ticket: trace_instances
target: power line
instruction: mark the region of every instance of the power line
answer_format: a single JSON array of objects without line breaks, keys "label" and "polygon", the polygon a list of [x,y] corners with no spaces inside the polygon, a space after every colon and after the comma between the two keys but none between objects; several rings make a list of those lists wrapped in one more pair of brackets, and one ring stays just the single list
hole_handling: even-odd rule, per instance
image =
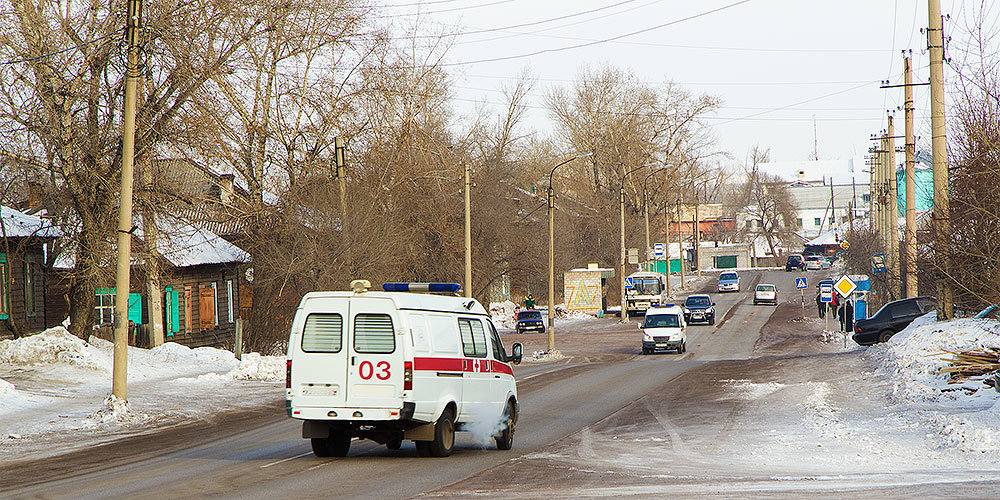
[{"label": "power line", "polygon": [[652,31],[702,17],[750,2],[752,0],[741,0],[724,6],[706,11],[690,16],[650,27],[603,39],[562,47],[538,50],[533,52],[508,56],[502,56],[477,60],[446,63],[439,63],[436,65],[441,67],[467,65],[489,62],[496,62],[531,57],[543,54],[559,52],[581,48],[610,42],[624,38]]},{"label": "power line", "polygon": [[404,14],[392,14],[388,15],[374,16],[376,18],[383,19],[405,17],[410,17],[418,15],[430,15],[450,12],[461,11],[493,6],[503,4],[514,2],[516,0],[497,0],[492,2],[487,3],[461,7],[456,7],[452,8],[426,12],[419,12]]},{"label": "power line", "polygon": [[87,42],[81,44],[56,51],[29,58],[4,62],[0,63],[0,66],[5,65],[11,65],[25,62],[29,62],[49,57],[60,54],[86,46],[116,35],[124,31],[123,27],[108,34]]},{"label": "power line", "polygon": [[[540,20],[531,22],[492,28],[484,28],[448,34],[447,37],[456,37],[476,34],[505,31],[506,30],[539,25],[588,14],[616,7],[625,4],[634,2],[639,0],[624,0],[617,3],[588,10]],[[397,38],[406,39],[438,38],[438,35],[412,35]],[[479,42],[480,40],[474,41]]]}]

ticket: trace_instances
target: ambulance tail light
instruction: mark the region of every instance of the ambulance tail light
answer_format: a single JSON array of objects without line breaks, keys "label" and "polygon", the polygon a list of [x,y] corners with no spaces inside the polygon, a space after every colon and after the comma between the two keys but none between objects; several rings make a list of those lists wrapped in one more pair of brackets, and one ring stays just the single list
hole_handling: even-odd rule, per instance
[{"label": "ambulance tail light", "polygon": [[292,360],[286,360],[286,389],[290,389],[292,386],[291,378],[292,372]]},{"label": "ambulance tail light", "polygon": [[403,378],[404,390],[413,390],[413,376],[412,361],[404,361],[404,367]]}]

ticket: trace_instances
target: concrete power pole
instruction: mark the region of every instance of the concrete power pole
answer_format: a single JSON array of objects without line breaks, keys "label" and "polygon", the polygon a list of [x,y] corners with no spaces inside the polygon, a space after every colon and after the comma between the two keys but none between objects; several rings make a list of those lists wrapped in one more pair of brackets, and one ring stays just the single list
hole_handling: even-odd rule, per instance
[{"label": "concrete power pole", "polygon": [[138,38],[141,25],[142,0],[129,0],[127,7],[126,34],[128,46],[122,140],[122,165],[119,210],[117,272],[115,300],[113,365],[112,395],[122,399],[126,399],[128,331],[128,305],[130,286],[130,263],[132,228],[134,146],[137,91],[137,83],[141,73],[138,63]]},{"label": "concrete power pole", "polygon": [[905,235],[905,281],[906,297],[917,297],[919,292],[916,261],[917,253],[915,207],[915,146],[913,113],[914,109],[912,75],[912,61],[908,55],[904,60],[904,89],[905,155],[905,214],[906,218]]},{"label": "concrete power pole", "polygon": [[679,287],[680,291],[686,288],[685,272],[685,258],[683,246],[682,225],[683,218],[682,205],[682,199],[680,196],[677,202],[678,222],[677,220],[678,235],[677,233],[680,257],[680,275],[681,281]]},{"label": "concrete power pole", "polygon": [[695,241],[694,248],[695,265],[697,266],[697,277],[701,278],[702,268],[700,261],[700,214],[699,210],[700,204],[700,197],[698,193],[694,188],[693,183],[692,185],[695,197],[695,219],[693,228]]},{"label": "concrete power pole", "polygon": [[952,287],[950,283],[951,261],[949,240],[951,235],[950,226],[949,179],[947,157],[943,63],[944,55],[943,21],[941,15],[940,0],[928,0],[929,25],[928,30],[928,46],[930,58],[931,112],[934,202],[933,213],[935,233],[934,256],[940,269],[937,279],[938,317],[945,320],[954,318]]},{"label": "concrete power pole", "polygon": [[624,183],[624,175],[620,189],[620,271],[621,275],[619,281],[621,292],[620,297],[621,311],[620,315],[621,321],[628,322],[628,312],[626,298],[626,290],[624,280],[627,276],[625,272],[626,268],[625,230],[624,219],[625,194]]},{"label": "concrete power pole", "polygon": [[464,233],[465,247],[465,297],[472,298],[472,292],[471,231],[471,196],[470,192],[471,184],[471,166],[467,163],[464,168],[465,191],[464,195],[465,207]]},{"label": "concrete power pole", "polygon": [[665,284],[667,293],[669,297],[673,297],[670,274],[670,254],[669,250],[670,244],[669,232],[670,222],[670,205],[669,200],[665,198],[664,203],[664,254],[666,266],[665,267]]},{"label": "concrete power pole", "polygon": [[899,292],[898,279],[900,275],[898,222],[898,192],[896,170],[896,157],[894,127],[894,121],[893,116],[889,115],[888,120],[887,141],[887,152],[888,158],[887,167],[889,199],[887,205],[888,218],[887,216],[889,245],[888,250],[892,253],[889,262],[893,278],[889,283],[894,283],[891,297],[898,298]]}]

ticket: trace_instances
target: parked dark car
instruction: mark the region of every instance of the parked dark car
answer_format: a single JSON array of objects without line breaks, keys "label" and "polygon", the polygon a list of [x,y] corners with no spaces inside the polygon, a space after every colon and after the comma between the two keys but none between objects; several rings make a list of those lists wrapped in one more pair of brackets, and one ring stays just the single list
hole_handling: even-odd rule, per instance
[{"label": "parked dark car", "polygon": [[690,323],[703,321],[710,325],[714,325],[715,321],[715,304],[709,295],[692,295],[686,298],[683,311],[686,323]]},{"label": "parked dark car", "polygon": [[937,302],[934,297],[916,297],[890,302],[885,305],[869,319],[859,320],[855,322],[853,339],[860,345],[870,345],[881,342],[886,342],[894,335],[907,327],[914,319],[927,313],[936,310]]},{"label": "parked dark car", "polygon": [[788,271],[797,270],[801,271],[805,269],[805,265],[802,255],[795,254],[787,256],[785,266],[785,271],[788,272]]},{"label": "parked dark car", "polygon": [[516,316],[516,324],[515,328],[517,333],[523,333],[529,331],[536,331],[541,333],[545,333],[545,328],[541,313],[539,310],[527,310],[518,312]]}]

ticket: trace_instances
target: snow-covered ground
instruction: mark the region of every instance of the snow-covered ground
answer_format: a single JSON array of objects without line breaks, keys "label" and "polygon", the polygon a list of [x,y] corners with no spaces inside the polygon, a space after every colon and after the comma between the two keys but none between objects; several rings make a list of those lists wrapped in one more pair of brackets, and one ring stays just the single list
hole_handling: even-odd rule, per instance
[{"label": "snow-covered ground", "polygon": [[283,397],[284,357],[245,354],[240,361],[229,351],[205,347],[192,349],[175,343],[168,343],[152,349],[128,348],[127,402],[110,396],[113,343],[94,337],[85,342],[59,326],[29,337],[0,341],[0,460],[40,458],[56,450],[60,453],[153,429],[209,418],[224,411],[276,403]]},{"label": "snow-covered ground", "polygon": [[[1000,476],[1000,393],[978,380],[951,385],[939,369],[948,365],[942,352],[1000,346],[1000,321],[965,319],[938,323],[932,314],[919,319],[887,343],[864,350],[854,347],[826,354],[732,362],[726,370],[707,368],[703,374],[697,369],[660,393],[650,394],[612,416],[549,448],[520,458],[524,470],[535,470],[539,476],[559,478],[559,496],[595,496],[633,494],[642,496],[758,493],[770,491],[833,491],[880,487],[993,481]],[[555,486],[543,483],[535,493]]]}]

